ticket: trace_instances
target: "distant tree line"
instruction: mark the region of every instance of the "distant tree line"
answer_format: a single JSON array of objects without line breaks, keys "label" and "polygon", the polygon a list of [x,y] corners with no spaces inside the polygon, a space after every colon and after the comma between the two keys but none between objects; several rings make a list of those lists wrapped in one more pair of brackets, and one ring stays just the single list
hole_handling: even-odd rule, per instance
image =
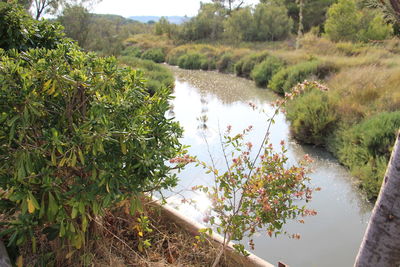
[{"label": "distant tree line", "polygon": [[205,40],[213,41],[223,39],[235,41],[274,41],[285,40],[291,35],[311,31],[316,34],[326,34],[332,41],[359,41],[366,42],[372,40],[383,40],[393,34],[393,26],[384,20],[381,10],[373,9],[365,0],[260,0],[260,3],[253,7],[244,5],[244,1],[231,1],[215,0],[211,3],[202,3],[197,15],[181,25],[170,24],[167,19],[163,18],[155,24],[155,33],[159,35],[164,34],[176,40],[186,42]]},{"label": "distant tree line", "polygon": [[109,15],[91,14],[83,5],[67,5],[63,10],[61,14],[58,18],[58,21],[64,26],[66,35],[71,38],[77,41],[80,46],[89,51],[96,51],[104,55],[119,55],[123,48],[123,41],[132,35],[140,33],[149,33],[153,31],[153,25],[146,24],[142,23],[116,15]]}]

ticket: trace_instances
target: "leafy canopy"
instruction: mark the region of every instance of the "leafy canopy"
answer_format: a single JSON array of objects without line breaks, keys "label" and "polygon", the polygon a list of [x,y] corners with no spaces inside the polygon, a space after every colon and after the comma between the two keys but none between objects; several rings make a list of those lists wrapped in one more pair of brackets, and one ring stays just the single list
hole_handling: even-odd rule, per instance
[{"label": "leafy canopy", "polygon": [[[48,34],[55,37],[45,44],[54,49],[36,48],[19,52],[14,49],[0,50],[0,190],[2,199],[1,212],[8,215],[4,235],[8,235],[10,244],[19,245],[29,239],[35,244],[35,231],[39,229],[50,239],[58,237],[65,238],[78,249],[83,245],[88,228],[95,217],[122,200],[132,199],[132,210],[138,205],[137,195],[143,192],[174,186],[177,180],[175,175],[170,174],[170,167],[165,164],[168,159],[176,156],[180,147],[178,140],[182,132],[178,124],[163,116],[169,108],[170,90],[162,87],[152,95],[147,92],[146,83],[137,72],[129,68],[120,68],[114,58],[101,58],[93,53],[86,53],[72,43],[61,43],[65,40],[56,29]],[[14,7],[7,7],[7,21],[14,22],[17,18]],[[20,22],[22,30],[30,27],[36,23],[26,18]],[[22,41],[31,40],[21,33]],[[40,46],[41,43],[33,43],[32,47]]]}]

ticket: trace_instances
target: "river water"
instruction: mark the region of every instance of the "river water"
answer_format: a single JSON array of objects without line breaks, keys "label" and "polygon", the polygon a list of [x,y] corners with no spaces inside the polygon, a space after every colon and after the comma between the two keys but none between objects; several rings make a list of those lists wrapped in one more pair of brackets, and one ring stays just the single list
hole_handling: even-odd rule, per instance
[{"label": "river water", "polygon": [[[297,144],[290,136],[289,125],[282,113],[276,117],[271,130],[271,142],[276,145],[283,139],[288,145],[288,155],[291,163],[298,161],[307,153],[314,158],[313,168],[314,172],[310,175],[313,187],[322,187],[321,191],[315,192],[309,206],[319,213],[315,216],[305,218],[305,225],[290,221],[284,228],[290,233],[299,233],[302,237],[298,240],[282,235],[272,238],[262,233],[254,236],[255,250],[251,252],[273,264],[281,261],[293,267],[328,266],[352,266],[368,221],[372,207],[358,190],[354,180],[345,168],[340,165],[331,155],[322,149]],[[232,125],[232,132],[239,132],[250,125],[254,128],[248,138],[256,147],[260,144],[267,128],[267,115],[274,111],[269,104],[279,98],[270,91],[257,88],[252,81],[225,74],[213,72],[182,70],[176,67],[170,67],[176,78],[176,83],[170,116],[174,116],[184,129],[183,144],[190,145],[189,154],[195,155],[202,160],[210,162],[206,142],[218,166],[222,166],[221,150],[219,132],[224,131],[227,125]],[[189,190],[192,186],[202,184],[211,184],[212,178],[199,167],[190,166],[179,174],[180,182],[169,202],[173,204],[185,214],[201,222],[210,203],[206,197],[194,193]],[[181,195],[196,200],[196,207],[180,203]],[[264,109],[265,114],[251,108],[249,102],[253,103],[260,109]]]}]

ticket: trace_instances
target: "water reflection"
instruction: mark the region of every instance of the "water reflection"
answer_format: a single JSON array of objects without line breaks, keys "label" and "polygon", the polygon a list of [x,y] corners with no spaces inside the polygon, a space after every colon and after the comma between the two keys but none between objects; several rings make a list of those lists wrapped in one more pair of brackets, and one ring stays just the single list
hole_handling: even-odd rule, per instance
[{"label": "water reflection", "polygon": [[[300,233],[302,238],[298,240],[289,239],[285,236],[270,238],[261,233],[254,239],[256,247],[255,254],[273,263],[282,260],[291,266],[348,266],[352,265],[368,220],[372,206],[363,198],[346,169],[341,166],[325,151],[309,146],[300,146],[290,138],[288,125],[284,117],[281,113],[276,119],[270,135],[271,141],[276,147],[282,139],[287,143],[290,163],[294,163],[300,159],[307,153],[316,159],[314,166],[315,171],[312,175],[312,184],[316,187],[321,187],[323,191],[315,193],[310,206],[318,211],[318,216],[307,218],[305,225],[292,222],[288,223],[285,229],[292,233]],[[238,132],[252,124],[254,130],[248,137],[255,147],[261,143],[267,127],[267,116],[248,107],[248,102],[252,102],[270,114],[274,111],[269,104],[277,98],[272,92],[256,88],[251,81],[214,72],[189,71],[171,67],[176,77],[175,98],[173,102],[175,116],[184,128],[185,132],[182,142],[191,146],[189,150],[190,154],[198,156],[200,160],[209,161],[209,153],[204,139],[206,136],[209,146],[209,150],[216,161],[216,165],[224,171],[219,138],[219,133],[228,125],[232,125],[233,132]],[[184,190],[200,184],[211,185],[212,178],[204,174],[204,170],[191,166],[179,174],[181,180],[177,190]],[[188,191],[182,196],[198,199],[197,203],[207,203],[196,211],[190,205],[181,203],[181,198],[175,197],[174,201],[184,213],[201,222],[204,217],[205,207],[210,204],[204,199]],[[203,116],[203,120],[196,120]]]}]

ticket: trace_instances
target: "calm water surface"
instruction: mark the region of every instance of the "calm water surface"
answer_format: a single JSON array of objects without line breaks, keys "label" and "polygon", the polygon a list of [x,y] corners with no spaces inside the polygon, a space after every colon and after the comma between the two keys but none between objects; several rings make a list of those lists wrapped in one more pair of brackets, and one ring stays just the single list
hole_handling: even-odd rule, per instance
[{"label": "calm water surface", "polygon": [[[271,238],[265,234],[260,234],[255,237],[255,249],[253,253],[275,265],[280,260],[293,267],[326,266],[352,266],[369,218],[372,207],[363,197],[357,189],[352,178],[346,169],[339,165],[329,153],[317,148],[297,144],[290,136],[288,123],[283,115],[278,115],[271,131],[271,142],[277,145],[281,140],[285,140],[288,145],[288,152],[291,163],[298,161],[306,154],[310,155],[316,160],[313,165],[314,171],[311,177],[313,186],[322,188],[321,192],[315,192],[309,207],[317,210],[318,215],[313,217],[307,217],[304,224],[293,222],[288,223],[285,229],[291,233],[300,233],[301,240],[290,239],[286,236]],[[276,94],[255,87],[253,82],[248,80],[229,75],[212,72],[182,70],[175,67],[170,67],[176,76],[175,98],[172,103],[173,108],[170,112],[180,123],[185,131],[182,143],[190,145],[189,153],[209,162],[209,155],[207,151],[206,138],[212,155],[214,155],[217,165],[222,166],[219,132],[224,131],[227,125],[232,125],[232,132],[239,132],[250,125],[254,126],[254,131],[250,134],[248,139],[256,146],[261,142],[267,127],[267,115],[254,110],[248,105],[250,101],[270,114],[272,110],[270,103],[277,99]],[[213,178],[204,174],[203,170],[192,166],[179,174],[180,183],[175,193],[169,201],[174,204],[187,215],[201,222],[205,212],[209,206],[209,201],[204,196],[196,195],[187,190],[197,184],[210,184]],[[180,204],[181,195],[197,200],[196,209],[186,204]]]}]

